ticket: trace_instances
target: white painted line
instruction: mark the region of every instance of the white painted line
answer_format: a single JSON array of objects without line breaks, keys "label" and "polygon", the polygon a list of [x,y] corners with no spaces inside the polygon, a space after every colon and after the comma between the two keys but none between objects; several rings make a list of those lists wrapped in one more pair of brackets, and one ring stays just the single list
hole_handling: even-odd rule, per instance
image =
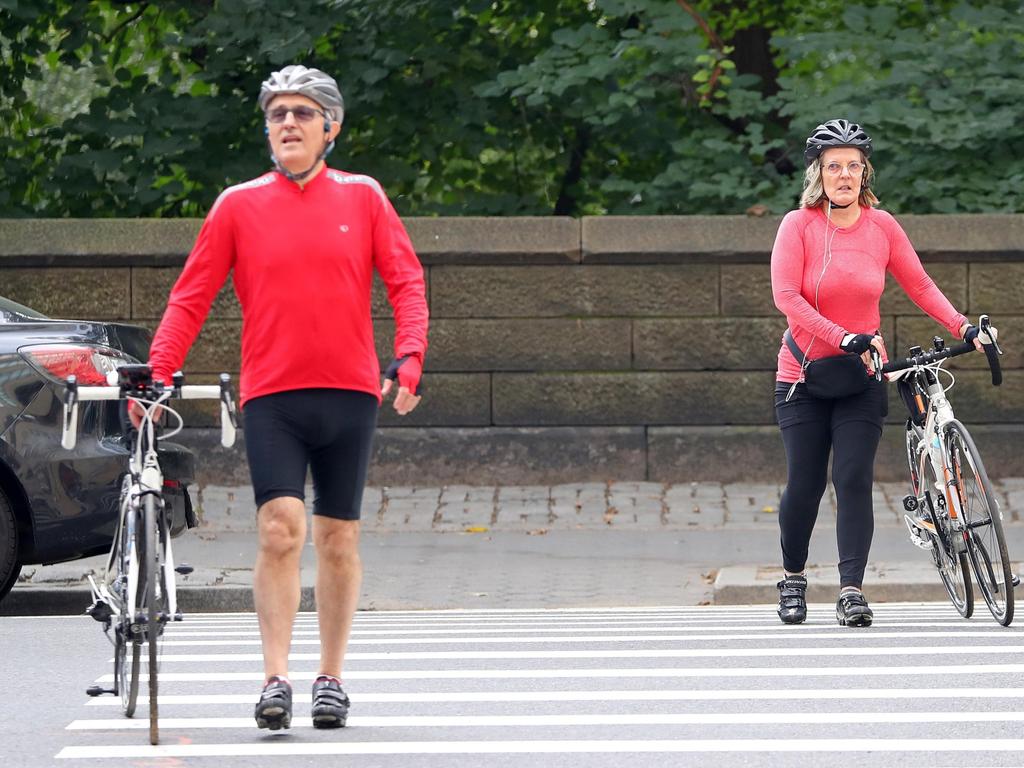
[{"label": "white painted line", "polygon": [[[547,727],[657,725],[793,725],[794,715],[788,712],[768,713],[729,713],[653,714],[608,713],[580,715],[479,715],[350,717],[347,725],[352,728]],[[1018,722],[1024,721],[1024,712],[804,712],[799,714],[799,725],[872,724],[896,724]],[[159,718],[160,729],[237,729],[253,727],[253,717],[207,718]],[[67,730],[141,730],[150,728],[148,719],[109,718],[89,720],[75,720],[67,726]],[[312,727],[311,717],[293,718],[292,727]]]},{"label": "white painted line", "polygon": [[258,743],[226,744],[88,746],[66,747],[56,756],[63,759],[112,758],[202,757],[269,757],[315,755],[476,754],[658,753],[741,752],[745,753],[872,752],[1024,752],[1024,740],[1020,739],[823,739],[619,740],[549,740],[354,742],[291,742],[262,740]]},{"label": "white painted line", "polygon": [[[583,609],[577,610],[559,609],[510,611],[403,611],[357,612],[353,620],[359,624],[434,621],[449,623],[464,621],[527,621],[546,620],[556,616],[574,621],[618,619],[624,617],[635,617],[639,619],[733,617],[747,615],[773,615],[776,609],[775,603],[752,606],[710,606],[669,609]],[[929,605],[912,605],[875,602],[871,605],[876,614],[890,614],[903,616],[924,615],[960,618],[951,605],[944,603]],[[219,622],[232,623],[256,617],[254,613],[203,614],[186,613],[186,621]],[[834,603],[813,603],[808,605],[810,613],[834,611]],[[299,622],[316,622],[315,613],[299,613],[295,619]]]},{"label": "white painted line", "polygon": [[[757,624],[743,623],[732,625],[719,623],[697,624],[689,620],[650,622],[642,626],[615,624],[572,624],[543,622],[535,624],[503,623],[499,626],[491,625],[464,625],[457,627],[402,629],[387,628],[369,629],[353,629],[350,636],[413,636],[474,634],[530,634],[580,631],[597,632],[626,632],[649,633],[675,630],[696,633],[758,631],[791,634],[826,629],[838,634],[848,633],[849,629],[833,621],[792,625],[762,622]],[[193,631],[174,627],[170,633],[174,637],[252,637],[260,635],[256,625],[242,629]],[[898,628],[914,629],[931,628],[942,630],[950,634],[960,634],[971,631],[976,624],[968,623],[950,626],[950,622],[900,621]],[[319,629],[296,629],[292,636],[313,636],[319,634]],[[1005,636],[1016,631],[1024,634],[1024,630],[1015,627],[993,631],[992,634]]]},{"label": "white painted line", "polygon": [[[584,626],[589,624],[606,625],[613,621],[618,622],[628,621],[643,622],[654,625],[667,624],[701,625],[710,624],[730,624],[759,621],[777,625],[782,629],[793,628],[779,624],[773,608],[748,614],[719,616],[708,614],[688,616],[645,616],[627,615],[580,618],[557,615],[508,619],[501,617],[446,618],[436,617],[424,617],[418,620],[404,619],[360,620],[357,616],[353,623],[355,628],[374,629],[474,626],[483,627],[519,627],[548,626],[554,622],[574,626]],[[876,621],[901,623],[918,620],[932,620],[946,626],[970,625],[951,609],[943,612],[914,613],[881,611],[876,604],[873,608]],[[181,627],[240,629],[257,629],[259,623],[254,619],[236,618],[230,621],[198,620],[187,614]],[[808,623],[837,626],[832,616],[834,606],[816,612],[812,610]],[[296,620],[296,628],[316,628],[316,620]]]},{"label": "white painted line", "polygon": [[[935,675],[945,680],[954,675],[1007,674],[1024,674],[1024,664],[935,665],[923,663],[895,666],[791,667],[787,666],[687,668],[669,667],[656,668],[506,669],[406,670],[402,671],[380,670],[348,671],[344,673],[345,680],[505,679],[532,679],[665,678],[814,677],[922,676]],[[159,672],[160,683],[255,681],[263,684],[266,677],[260,672]],[[288,675],[291,680],[314,680],[317,672],[292,672]],[[107,684],[113,683],[113,673],[98,677],[96,683]],[[148,681],[147,673],[140,673],[140,681]]]},{"label": "white painted line", "polygon": [[[852,689],[839,688],[786,690],[760,689],[700,690],[634,690],[528,691],[500,691],[368,693],[348,693],[353,704],[382,703],[426,703],[431,704],[460,703],[552,702],[661,701],[841,700],[968,699],[1024,699],[1024,687],[1011,688],[928,688],[894,689],[890,688]],[[257,696],[256,692],[248,694],[159,694],[160,706],[189,705],[253,704]],[[120,699],[112,696],[88,698],[86,706],[121,707]],[[138,706],[144,708],[148,703],[148,697],[139,695]]]},{"label": "white painted line", "polygon": [[[1024,644],[1008,644],[993,646],[963,646],[836,647],[830,646],[726,649],[712,648],[602,650],[460,651],[385,652],[358,652],[346,654],[346,661],[411,661],[428,660],[573,659],[648,658],[734,658],[842,656],[903,656],[910,655],[922,658],[945,655],[957,656],[1003,654],[1007,655],[1024,653]],[[203,662],[224,663],[257,662],[263,660],[262,654],[244,653],[228,654],[163,654],[160,662],[166,664]],[[290,661],[319,661],[320,653],[293,653],[289,655]]]},{"label": "white painted line", "polygon": [[[739,634],[710,634],[616,635],[612,636],[590,635],[566,635],[514,637],[488,637],[484,636],[429,638],[354,638],[349,641],[349,646],[362,645],[374,646],[389,645],[443,645],[472,644],[489,645],[504,644],[513,645],[547,643],[555,644],[620,643],[687,641],[742,641],[779,640],[778,632]],[[842,641],[925,638],[955,638],[959,637],[1012,639],[1005,630],[923,631],[897,632],[869,631],[856,635],[847,630],[843,633],[829,632],[800,632],[795,634],[800,640],[823,639]],[[216,640],[165,640],[160,643],[161,647],[247,646],[261,645],[261,639],[239,639]],[[292,646],[320,646],[319,639],[299,639],[292,640]]]}]

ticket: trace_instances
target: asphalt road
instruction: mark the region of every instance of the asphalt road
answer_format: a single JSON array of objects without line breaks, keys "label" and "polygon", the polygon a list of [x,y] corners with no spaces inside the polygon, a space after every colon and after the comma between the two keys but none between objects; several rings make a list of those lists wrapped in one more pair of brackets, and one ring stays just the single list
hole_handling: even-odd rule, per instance
[{"label": "asphalt road", "polygon": [[877,604],[875,626],[859,631],[836,626],[829,605],[813,605],[809,623],[795,628],[780,625],[771,606],[524,610],[361,612],[357,617],[345,675],[353,706],[348,729],[331,732],[310,728],[308,687],[316,671],[316,617],[303,613],[297,623],[291,674],[297,690],[293,729],[273,735],[255,729],[251,711],[261,683],[258,634],[252,614],[196,614],[167,631],[161,668],[161,747],[148,746],[146,719],[126,720],[113,696],[89,700],[83,690],[97,680],[109,685],[111,654],[98,625],[83,617],[0,618],[0,644],[5,656],[5,712],[2,744],[5,766],[335,766],[348,755],[352,764],[393,768],[608,766],[863,766],[1018,766],[1024,763],[1024,646],[1021,627],[999,628],[980,605],[975,620],[961,620],[947,604]]}]

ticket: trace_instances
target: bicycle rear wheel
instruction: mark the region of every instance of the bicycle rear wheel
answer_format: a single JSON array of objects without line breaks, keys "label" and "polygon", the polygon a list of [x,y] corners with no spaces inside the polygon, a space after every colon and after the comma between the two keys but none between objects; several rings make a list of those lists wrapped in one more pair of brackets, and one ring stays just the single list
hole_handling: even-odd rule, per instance
[{"label": "bicycle rear wheel", "polygon": [[955,609],[965,618],[971,618],[974,608],[974,599],[973,588],[969,573],[968,559],[965,551],[958,551],[951,530],[946,498],[944,493],[945,485],[941,479],[936,477],[934,467],[930,459],[923,461],[924,469],[921,480],[925,503],[934,531],[930,531],[934,545],[932,552],[933,560],[948,596]]},{"label": "bicycle rear wheel", "polygon": [[150,742],[153,746],[159,743],[158,717],[158,646],[160,620],[160,613],[158,599],[158,582],[160,575],[158,557],[159,545],[157,533],[155,502],[151,493],[144,496],[144,516],[146,579],[146,635],[148,643],[148,674],[150,731]]},{"label": "bicycle rear wheel", "polygon": [[966,528],[967,552],[983,597],[996,621],[1006,627],[1012,622],[1014,611],[1014,599],[1012,577],[1000,510],[979,453],[968,431],[960,422],[951,422],[947,428],[946,436],[951,468],[959,502],[959,512],[963,517]]}]

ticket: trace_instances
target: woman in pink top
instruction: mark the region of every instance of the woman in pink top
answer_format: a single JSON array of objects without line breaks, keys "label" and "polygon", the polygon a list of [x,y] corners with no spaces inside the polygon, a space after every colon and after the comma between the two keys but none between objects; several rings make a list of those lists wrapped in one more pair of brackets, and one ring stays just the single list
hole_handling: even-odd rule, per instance
[{"label": "woman in pink top", "polygon": [[[879,303],[888,271],[914,301],[950,333],[970,340],[978,331],[953,307],[924,270],[904,231],[891,215],[874,207],[879,201],[869,187],[873,177],[870,137],[856,124],[840,119],[820,124],[806,141],[805,158],[807,165],[800,208],[787,214],[780,225],[770,259],[774,304],[786,315],[795,346],[806,361],[847,353],[859,354],[872,374],[871,347],[886,357],[879,331]],[[873,615],[861,589],[873,532],[872,486],[874,460],[888,406],[885,383],[872,378],[861,393],[839,398],[817,398],[806,392],[801,360],[784,341],[779,350],[775,407],[787,455],[788,477],[779,510],[784,577],[779,583],[779,616],[784,623],[800,623],[806,619],[806,580],[804,572],[810,538],[826,483],[830,451],[833,458],[832,478],[838,505],[837,534],[839,554],[840,593],[836,608],[837,621],[845,626],[870,626]]]}]

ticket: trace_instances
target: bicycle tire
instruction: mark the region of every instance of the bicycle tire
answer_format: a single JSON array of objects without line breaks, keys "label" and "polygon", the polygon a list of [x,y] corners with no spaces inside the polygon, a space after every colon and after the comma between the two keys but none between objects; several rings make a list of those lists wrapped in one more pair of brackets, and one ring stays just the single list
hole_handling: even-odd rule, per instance
[{"label": "bicycle tire", "polygon": [[1009,626],[1014,616],[1014,595],[1010,562],[1001,517],[1001,513],[979,452],[968,430],[959,422],[953,421],[946,428],[946,438],[953,478],[966,528],[967,552],[981,593],[995,620],[1003,626]]},{"label": "bicycle tire", "polygon": [[124,522],[113,562],[117,568],[117,588],[122,599],[120,615],[114,627],[115,657],[115,689],[119,692],[125,716],[130,718],[135,715],[139,686],[141,651],[141,637],[131,629],[141,608],[139,585],[145,578],[144,565],[138,558],[138,544],[137,527],[139,523],[137,511],[130,506],[130,485],[126,482],[122,490],[120,508]]},{"label": "bicycle tire", "polygon": [[935,546],[932,550],[933,561],[939,573],[940,579],[953,606],[962,617],[969,618],[974,614],[974,597],[967,556],[966,552],[957,552],[951,551],[953,544],[948,536],[949,526],[945,497],[941,491],[946,486],[942,480],[935,477],[935,470],[930,459],[923,461],[924,471],[921,478],[922,494],[925,498],[926,507],[936,532],[931,534]]},{"label": "bicycle tire", "polygon": [[150,743],[156,746],[159,742],[158,713],[158,646],[160,615],[157,597],[157,584],[159,576],[158,548],[155,502],[152,494],[146,494],[144,498],[144,518],[146,574],[146,635],[148,643],[148,672],[150,735]]},{"label": "bicycle tire", "polygon": [[[124,626],[114,627],[115,645],[115,688],[120,694],[125,716],[130,718],[134,716],[138,697],[141,648],[140,644],[125,638]],[[132,654],[129,660],[128,649],[130,645]]]}]

